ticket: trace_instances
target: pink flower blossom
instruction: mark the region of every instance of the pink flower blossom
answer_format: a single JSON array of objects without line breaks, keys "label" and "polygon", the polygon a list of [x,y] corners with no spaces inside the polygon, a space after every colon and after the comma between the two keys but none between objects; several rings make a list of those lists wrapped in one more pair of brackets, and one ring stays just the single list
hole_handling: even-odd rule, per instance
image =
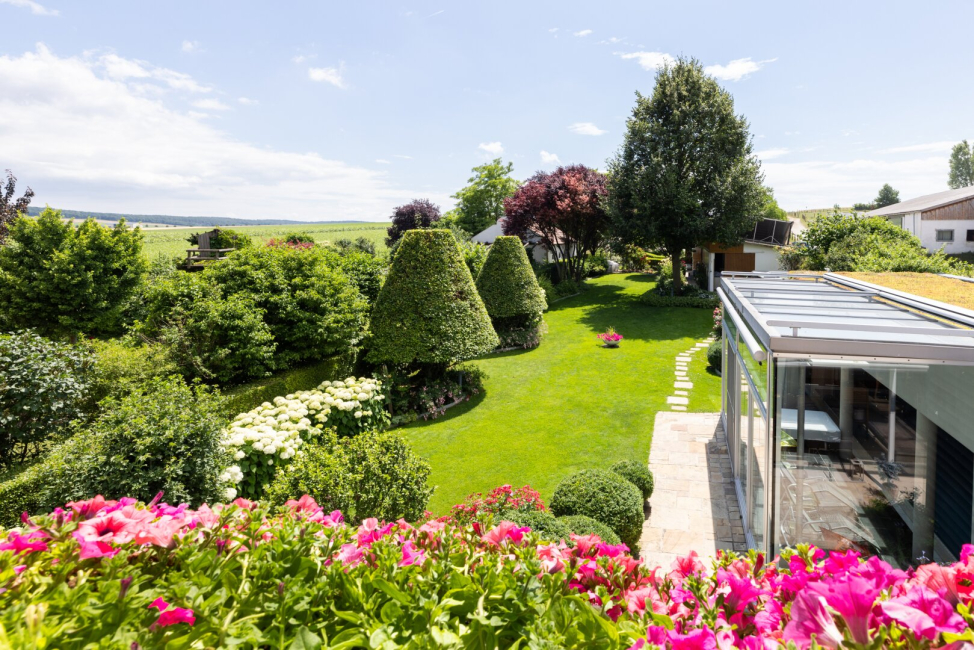
[{"label": "pink flower blossom", "polygon": [[364,552],[355,544],[343,544],[336,555],[337,560],[347,567],[354,567],[364,562]]},{"label": "pink flower blossom", "polygon": [[110,544],[100,541],[91,541],[79,540],[80,549],[79,558],[83,560],[86,559],[108,557],[113,557],[119,550],[113,548]]},{"label": "pink flower blossom", "polygon": [[159,617],[156,622],[149,626],[151,630],[181,623],[186,623],[191,626],[195,624],[195,618],[193,610],[184,608],[174,607],[170,609],[171,605],[159,597],[148,606],[149,609],[155,608],[160,612]]},{"label": "pink flower blossom", "polygon": [[415,545],[410,539],[402,546],[402,558],[398,564],[401,567],[410,566],[416,564],[422,564],[425,560],[425,552],[417,547]]},{"label": "pink flower blossom", "polygon": [[786,626],[783,635],[784,641],[793,641],[801,648],[807,648],[811,646],[812,637],[821,646],[831,648],[838,648],[842,642],[843,638],[824,598],[809,591],[801,591],[791,606],[791,619]]},{"label": "pink flower blossom", "polygon": [[503,521],[483,536],[484,541],[496,546],[500,546],[505,540],[509,540],[515,544],[519,544],[523,537],[523,535],[531,530],[529,527],[519,527],[511,521]]},{"label": "pink flower blossom", "polygon": [[917,639],[923,638],[933,640],[942,632],[960,633],[967,627],[964,619],[956,613],[948,601],[926,587],[916,586],[909,591],[907,595],[880,603],[881,610],[888,618],[896,621],[913,632]]},{"label": "pink flower blossom", "polygon": [[7,542],[0,542],[0,552],[10,550],[16,555],[22,553],[27,554],[37,552],[41,552],[49,550],[46,540],[49,536],[41,531],[33,531],[24,536],[12,531],[8,533]]}]

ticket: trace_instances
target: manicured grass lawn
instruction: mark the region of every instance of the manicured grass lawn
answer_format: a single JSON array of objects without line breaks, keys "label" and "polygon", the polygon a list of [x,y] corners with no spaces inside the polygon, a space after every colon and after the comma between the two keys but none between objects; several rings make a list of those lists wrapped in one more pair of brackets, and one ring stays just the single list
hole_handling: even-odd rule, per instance
[{"label": "manicured grass lawn", "polygon": [[[621,458],[648,461],[655,413],[669,409],[665,397],[672,395],[676,355],[708,335],[713,322],[710,309],[654,308],[641,304],[637,297],[652,287],[653,276],[616,274],[590,280],[585,294],[555,303],[545,316],[550,331],[541,346],[534,350],[491,355],[474,362],[489,374],[484,394],[448,411],[438,419],[409,425],[405,430],[417,452],[429,458],[433,468],[431,482],[438,487],[428,507],[439,515],[469,494],[507,483],[517,486],[527,484],[539,490],[547,502],[560,479],[582,468],[607,467]],[[688,411],[718,411],[720,407],[720,378],[707,373],[705,350],[694,354],[689,374],[694,384]],[[625,337],[619,349],[603,349],[594,335],[613,325]]]}]

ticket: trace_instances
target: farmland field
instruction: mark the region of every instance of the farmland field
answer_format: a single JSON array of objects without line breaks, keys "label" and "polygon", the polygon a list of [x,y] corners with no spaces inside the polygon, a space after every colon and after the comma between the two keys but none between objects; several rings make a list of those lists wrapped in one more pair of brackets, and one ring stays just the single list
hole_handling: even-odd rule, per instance
[{"label": "farmland field", "polygon": [[[316,242],[334,241],[342,238],[355,239],[362,236],[376,243],[377,250],[386,250],[384,241],[389,223],[334,223],[297,224],[274,226],[253,226],[232,228],[232,230],[248,234],[254,239],[262,242],[294,232],[306,233],[312,236]],[[190,234],[212,230],[212,228],[202,227],[200,228],[177,228],[143,229],[145,240],[144,248],[145,254],[151,259],[161,254],[185,256],[186,249],[191,247],[187,240]]]}]

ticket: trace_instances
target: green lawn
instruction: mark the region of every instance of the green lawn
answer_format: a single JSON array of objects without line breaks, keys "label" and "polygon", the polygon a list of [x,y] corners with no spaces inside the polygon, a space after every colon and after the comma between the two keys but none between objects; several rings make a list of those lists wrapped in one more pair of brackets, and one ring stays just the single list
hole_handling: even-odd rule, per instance
[{"label": "green lawn", "polygon": [[[293,232],[301,232],[310,234],[316,242],[333,241],[344,238],[354,240],[363,236],[376,243],[377,250],[385,250],[385,235],[390,223],[322,223],[318,224],[301,224],[262,226],[251,226],[232,228],[232,230],[246,233],[256,240],[263,242]],[[186,240],[192,233],[212,231],[212,228],[160,228],[143,230],[145,238],[144,253],[151,259],[160,254],[185,256],[187,248],[192,247]]]},{"label": "green lawn", "polygon": [[[469,494],[507,483],[517,486],[527,484],[539,490],[547,502],[560,479],[582,468],[605,467],[620,459],[648,460],[655,413],[669,409],[665,398],[673,392],[675,356],[709,334],[712,324],[711,310],[684,308],[651,308],[636,299],[653,286],[651,276],[614,274],[591,280],[584,294],[555,303],[545,316],[550,330],[539,349],[491,355],[474,362],[488,373],[485,393],[452,409],[437,419],[404,428],[416,451],[429,458],[433,469],[431,481],[437,487],[429,507],[435,514],[442,514]],[[706,371],[705,350],[695,353],[689,373],[694,385],[690,398],[689,411],[718,411],[720,407],[720,379]],[[611,325],[625,336],[620,349],[603,349],[594,335]]]}]

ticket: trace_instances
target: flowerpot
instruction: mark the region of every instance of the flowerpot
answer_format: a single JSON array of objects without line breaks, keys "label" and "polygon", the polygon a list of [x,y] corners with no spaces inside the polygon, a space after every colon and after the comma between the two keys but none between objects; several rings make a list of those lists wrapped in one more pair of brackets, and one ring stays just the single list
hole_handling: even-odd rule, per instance
[{"label": "flowerpot", "polygon": [[605,342],[603,347],[610,348],[619,348],[619,342],[609,341],[610,342]]}]

